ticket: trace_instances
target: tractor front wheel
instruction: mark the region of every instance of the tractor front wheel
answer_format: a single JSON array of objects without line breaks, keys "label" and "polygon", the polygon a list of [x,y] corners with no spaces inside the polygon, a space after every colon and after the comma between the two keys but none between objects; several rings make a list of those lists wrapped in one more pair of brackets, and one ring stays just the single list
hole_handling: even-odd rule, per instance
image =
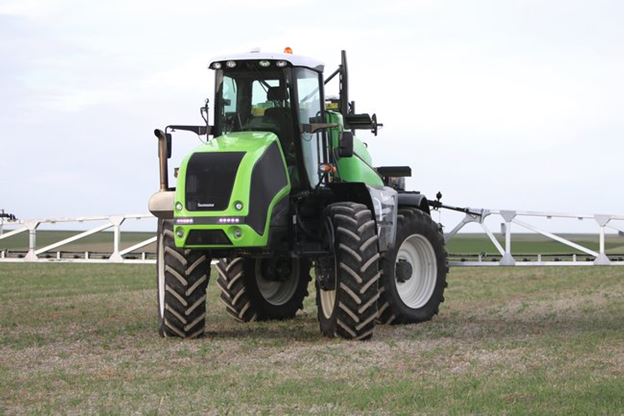
[{"label": "tractor front wheel", "polygon": [[333,253],[331,258],[318,260],[316,267],[317,275],[316,282],[318,317],[322,334],[331,337],[338,336],[348,339],[368,339],[372,337],[377,316],[378,284],[380,273],[378,264],[379,254],[376,227],[370,211],[365,205],[349,202],[333,203],[327,208],[326,231]]},{"label": "tractor front wheel", "polygon": [[195,338],[204,334],[206,306],[206,290],[210,274],[210,259],[205,252],[199,250],[179,249],[174,245],[173,222],[169,220],[159,220],[157,234],[157,295],[159,326],[159,332],[161,336],[167,336],[185,338]]}]

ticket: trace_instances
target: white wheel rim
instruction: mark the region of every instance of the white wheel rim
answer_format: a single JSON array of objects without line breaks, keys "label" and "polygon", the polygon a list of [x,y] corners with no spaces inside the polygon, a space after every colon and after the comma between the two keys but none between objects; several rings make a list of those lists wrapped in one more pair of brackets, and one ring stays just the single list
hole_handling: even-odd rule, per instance
[{"label": "white wheel rim", "polygon": [[159,308],[160,318],[162,319],[164,316],[165,281],[164,246],[163,247],[164,242],[163,233],[161,232],[159,236],[158,247],[158,255],[157,260],[158,264],[157,269],[158,290]]},{"label": "white wheel rim", "polygon": [[[336,302],[336,289],[338,285],[338,272],[336,264],[336,257],[334,263],[334,290],[325,290],[319,286],[319,295],[321,311],[325,318],[326,319],[330,319],[334,311]],[[334,227],[331,220],[328,218],[326,218],[325,227],[326,225],[326,231],[328,231],[332,237],[332,240],[334,240]]]},{"label": "white wheel rim", "polygon": [[336,301],[336,290],[324,290],[320,288],[320,300],[322,312],[326,319],[330,319],[334,310]]},{"label": "white wheel rim", "polygon": [[398,251],[396,261],[403,260],[407,261],[413,269],[410,278],[403,282],[397,281],[397,277],[394,279],[398,293],[403,303],[410,308],[417,309],[425,306],[432,296],[436,285],[437,275],[437,265],[435,252],[431,244],[424,236],[417,234],[413,234],[405,239],[402,243]]},{"label": "white wheel rim", "polygon": [[278,306],[285,304],[292,298],[297,289],[299,281],[299,265],[300,263],[298,259],[293,259],[292,264],[292,270],[287,280],[281,281],[268,280],[264,278],[261,266],[262,259],[257,259],[255,262],[255,273],[257,285],[260,293],[267,302],[273,305]]}]

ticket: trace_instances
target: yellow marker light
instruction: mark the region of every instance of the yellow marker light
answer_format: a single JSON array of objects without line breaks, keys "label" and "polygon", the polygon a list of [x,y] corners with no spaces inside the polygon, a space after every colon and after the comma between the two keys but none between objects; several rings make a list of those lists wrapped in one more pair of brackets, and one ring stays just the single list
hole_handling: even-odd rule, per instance
[{"label": "yellow marker light", "polygon": [[292,48],[287,46],[287,47],[284,48],[284,53],[287,54],[292,54],[293,52]]}]

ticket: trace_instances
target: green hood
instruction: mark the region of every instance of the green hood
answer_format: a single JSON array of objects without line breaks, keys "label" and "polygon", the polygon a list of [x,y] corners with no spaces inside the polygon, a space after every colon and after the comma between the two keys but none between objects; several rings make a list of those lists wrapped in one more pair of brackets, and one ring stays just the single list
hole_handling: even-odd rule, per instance
[{"label": "green hood", "polygon": [[[189,233],[194,231],[222,229],[235,247],[264,246],[267,242],[269,225],[273,209],[290,191],[291,187],[283,153],[276,134],[266,132],[236,132],[217,137],[194,149],[192,153],[184,159],[180,167],[177,182],[174,215],[175,223],[184,234],[182,237],[176,235],[176,246],[217,246],[222,244],[211,244],[200,242],[190,243],[191,238]],[[242,229],[242,237],[233,238],[236,228]]]}]

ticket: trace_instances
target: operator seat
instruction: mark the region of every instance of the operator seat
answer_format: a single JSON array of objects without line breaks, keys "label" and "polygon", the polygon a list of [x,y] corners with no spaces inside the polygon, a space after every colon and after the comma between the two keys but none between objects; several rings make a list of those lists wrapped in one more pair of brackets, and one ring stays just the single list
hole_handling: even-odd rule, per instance
[{"label": "operator seat", "polygon": [[291,108],[285,107],[288,96],[286,87],[277,86],[275,87],[269,87],[267,93],[267,100],[273,102],[276,106],[265,110],[263,117],[264,121],[273,125],[277,134],[288,164],[290,165],[295,163],[292,133],[292,121]]}]

